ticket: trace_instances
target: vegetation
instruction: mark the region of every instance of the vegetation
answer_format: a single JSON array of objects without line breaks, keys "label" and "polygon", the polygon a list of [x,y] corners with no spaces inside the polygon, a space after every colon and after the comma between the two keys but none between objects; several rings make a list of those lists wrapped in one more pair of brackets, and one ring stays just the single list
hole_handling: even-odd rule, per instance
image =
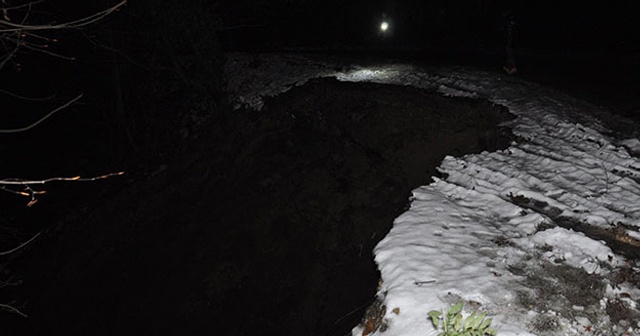
[{"label": "vegetation", "polygon": [[465,318],[462,316],[463,302],[460,302],[450,307],[446,313],[435,310],[429,312],[428,314],[433,324],[436,329],[443,329],[439,336],[493,336],[497,335],[497,331],[490,327],[492,319],[486,319],[486,314],[479,314],[475,311],[470,315]]}]

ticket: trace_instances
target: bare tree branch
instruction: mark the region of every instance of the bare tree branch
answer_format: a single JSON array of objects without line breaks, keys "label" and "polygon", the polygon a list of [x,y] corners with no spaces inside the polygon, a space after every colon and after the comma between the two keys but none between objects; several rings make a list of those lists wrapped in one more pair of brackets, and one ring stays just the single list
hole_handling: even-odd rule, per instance
[{"label": "bare tree branch", "polygon": [[[0,61],[0,71],[4,68],[10,60],[14,58],[18,51],[23,48],[42,53],[55,57],[70,60],[74,60],[75,58],[63,55],[47,50],[49,42],[56,42],[57,40],[48,38],[34,33],[35,31],[75,29],[87,26],[100,20],[118,10],[127,3],[127,0],[123,0],[111,7],[101,11],[80,19],[59,24],[30,24],[26,23],[31,11],[31,7],[45,0],[36,0],[21,5],[1,7],[2,15],[3,19],[0,19],[0,41],[4,42],[5,53]],[[54,114],[76,102],[82,95],[82,94],[63,105],[55,109],[39,120],[32,124],[25,127],[14,129],[0,129],[0,134],[15,133],[27,131],[38,125],[50,117]],[[27,8],[26,13],[19,23],[14,23],[11,19],[9,13],[14,10],[24,9]],[[21,96],[13,94],[4,90],[0,90],[0,93],[5,93],[17,98],[22,98]],[[39,40],[35,44],[33,40]],[[5,0],[1,2],[5,5]]]},{"label": "bare tree branch", "polygon": [[58,58],[70,60],[75,60],[75,57],[67,56],[66,56],[45,50],[46,46],[42,47],[37,47],[33,46],[30,44],[25,43],[21,45],[25,48],[38,52],[50,55]]},{"label": "bare tree branch", "polygon": [[10,11],[25,8],[31,7],[34,5],[44,2],[44,0],[37,0],[39,1],[34,1],[20,5],[18,5],[10,7],[5,7],[4,6],[3,11]]},{"label": "bare tree branch", "polygon": [[27,126],[21,128],[11,129],[0,129],[0,134],[4,134],[24,132],[29,130],[35,127],[50,117],[54,114],[68,107],[80,99],[84,95],[81,94],[76,97],[63,105],[53,110],[43,117],[37,121]]},{"label": "bare tree branch", "polygon": [[20,46],[19,45],[15,45],[15,47],[7,54],[6,55],[2,61],[0,61],[0,70],[4,67],[9,60],[13,58],[13,57],[17,52],[18,51]]},{"label": "bare tree branch", "polygon": [[[2,252],[0,252],[0,256],[3,256],[11,254],[24,247],[29,244],[37,238],[41,233],[39,232],[30,239],[29,240],[10,250]],[[19,310],[11,305],[7,304],[0,304],[0,309],[4,309],[18,314],[19,315],[23,317],[28,317],[27,315],[23,313]],[[4,282],[2,288],[8,284],[11,285],[19,284],[19,282],[17,283],[10,283],[10,278],[5,284]]]},{"label": "bare tree branch", "polygon": [[[0,45],[2,49],[0,57],[0,71],[18,54],[22,48],[60,58],[69,59],[75,59],[47,50],[48,43],[57,41],[40,35],[34,32],[43,31],[77,29],[84,27],[99,21],[116,11],[126,4],[127,0],[122,0],[117,4],[107,9],[77,20],[56,24],[52,23],[46,24],[33,24],[27,23],[33,6],[45,0],[36,0],[23,4],[11,6],[4,0],[0,1]],[[31,198],[26,206],[31,206],[38,201],[37,196],[47,192],[31,189],[32,184],[44,184],[55,181],[92,181],[121,175],[125,172],[118,172],[90,178],[83,178],[79,176],[71,177],[56,177],[39,180],[13,179],[0,179],[0,190]],[[51,111],[43,117],[28,126],[12,129],[0,129],[0,134],[18,133],[28,131],[42,123],[56,113],[67,108],[82,98],[83,94],[79,95]],[[40,234],[40,233],[11,250],[0,252],[0,257],[13,253],[34,241]],[[23,317],[28,317],[18,309],[10,304],[0,304],[0,308],[17,314]],[[5,94],[15,98],[33,101],[40,100],[22,96],[5,90],[0,90],[0,94]],[[17,19],[10,14],[15,14],[15,10],[21,13],[21,19]],[[17,186],[21,186],[23,190],[12,190]]]},{"label": "bare tree branch", "polygon": [[22,100],[29,101],[47,101],[52,99],[56,97],[58,95],[54,94],[47,97],[37,98],[33,97],[29,97],[17,94],[13,92],[1,89],[0,88],[0,93]]},{"label": "bare tree branch", "polygon": [[33,237],[24,243],[10,250],[2,252],[0,252],[0,256],[8,255],[22,248],[30,243],[38,237],[41,233],[39,232]]},{"label": "bare tree branch", "polygon": [[[0,63],[0,70],[4,67],[10,59],[12,59],[20,48],[24,48],[43,53],[56,57],[73,60],[73,57],[64,56],[50,51],[45,50],[49,45],[35,44],[25,41],[29,38],[41,39],[50,42],[57,42],[53,40],[34,34],[33,31],[41,31],[71,29],[78,29],[97,22],[116,11],[126,4],[127,0],[122,0],[117,4],[107,9],[77,20],[72,21],[59,24],[32,24],[26,23],[31,11],[31,7],[39,3],[43,2],[43,0],[39,0],[12,7],[1,7],[2,15],[2,19],[0,19],[0,41],[4,41],[15,47],[9,48],[6,44],[4,47],[6,54],[2,56]],[[26,13],[19,23],[14,23],[9,14],[12,10],[27,8]]]},{"label": "bare tree branch", "polygon": [[[22,284],[23,283],[21,280],[13,281],[13,274],[6,279],[7,280],[2,280],[0,283],[0,289],[10,286],[18,286]],[[0,271],[4,268],[0,267]]]},{"label": "bare tree branch", "polygon": [[55,181],[77,181],[81,182],[92,181],[108,178],[114,176],[119,176],[125,174],[122,170],[121,172],[111,173],[95,177],[87,178],[83,178],[79,176],[69,177],[56,177],[39,180],[34,180],[12,179],[6,179],[0,180],[0,185],[22,185],[43,184]]},{"label": "bare tree branch", "polygon": [[0,28],[0,33],[9,33],[21,31],[55,30],[58,29],[67,29],[80,28],[91,24],[97,22],[116,11],[126,4],[127,0],[122,0],[121,2],[107,9],[89,16],[76,20],[59,24],[51,24],[37,25],[23,24],[25,23],[18,24],[5,20],[0,20],[0,27],[6,27],[1,29]]},{"label": "bare tree branch", "polygon": [[12,306],[7,304],[0,304],[0,309],[5,309],[18,314],[22,316],[23,317],[27,317],[29,316],[25,314],[20,311]]},{"label": "bare tree branch", "polygon": [[[38,202],[37,196],[47,193],[44,191],[31,189],[31,185],[36,184],[43,184],[56,181],[79,182],[83,182],[92,181],[109,178],[110,177],[123,175],[124,171],[111,173],[95,177],[87,178],[83,178],[79,176],[69,177],[56,177],[39,180],[35,180],[13,179],[14,178],[0,180],[0,190],[15,194],[21,196],[29,197],[31,199],[26,205],[30,207]],[[24,186],[22,191],[12,189],[6,186]]]}]

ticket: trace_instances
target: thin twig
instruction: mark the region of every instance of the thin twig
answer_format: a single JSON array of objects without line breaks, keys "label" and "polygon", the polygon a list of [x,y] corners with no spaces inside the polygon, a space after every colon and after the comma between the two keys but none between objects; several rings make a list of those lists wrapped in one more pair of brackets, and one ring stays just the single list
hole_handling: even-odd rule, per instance
[{"label": "thin twig", "polygon": [[12,51],[8,53],[0,63],[0,69],[2,69],[10,59],[12,59],[19,49],[19,47],[17,44],[16,46]]},{"label": "thin twig", "polygon": [[[140,62],[136,61],[131,57],[117,48],[111,47],[99,42],[94,38],[87,34],[83,32],[83,34],[88,41],[95,46],[106,50],[125,59],[130,63],[148,71],[152,71],[151,67]],[[114,31],[109,32],[113,33]]]},{"label": "thin twig", "polygon": [[56,42],[59,41],[55,38],[51,38],[33,33],[31,32],[22,32],[20,33],[26,37],[31,37],[49,42]]},{"label": "thin twig", "polygon": [[16,5],[11,7],[4,7],[1,9],[9,11],[14,10],[15,10],[27,7],[30,7],[36,4],[44,2],[44,0],[37,0],[39,1],[34,1],[20,5]]},{"label": "thin twig", "polygon": [[22,248],[30,243],[38,237],[41,233],[40,232],[26,242],[10,250],[2,252],[0,252],[0,256],[8,255],[9,254],[13,253],[18,250]]},{"label": "thin twig", "polygon": [[0,308],[3,309],[5,309],[11,311],[20,315],[23,317],[27,317],[29,316],[25,314],[20,311],[14,307],[10,305],[4,304],[0,304]]},{"label": "thin twig", "polygon": [[438,281],[434,279],[430,280],[419,281],[414,279],[414,284],[417,286],[421,286],[423,285],[437,282]]},{"label": "thin twig", "polygon": [[21,196],[29,196],[29,193],[23,192],[22,191],[18,191],[7,188],[0,185],[0,190],[15,194]]},{"label": "thin twig", "polygon": [[77,20],[59,24],[35,25],[21,24],[17,24],[4,20],[0,20],[0,26],[5,26],[5,29],[0,29],[0,33],[14,32],[19,31],[53,30],[60,29],[65,29],[80,28],[99,21],[126,4],[127,0],[124,0],[114,6],[86,17]]},{"label": "thin twig", "polygon": [[42,48],[36,47],[30,45],[25,43],[25,44],[21,45],[26,48],[34,51],[43,53],[55,57],[68,60],[76,60],[76,58],[71,56],[65,56],[61,54],[51,52]]},{"label": "thin twig", "polygon": [[24,282],[20,280],[12,282],[13,276],[8,276],[10,277],[6,280],[2,280],[4,281],[0,282],[0,289],[10,286],[18,286],[22,284]]},{"label": "thin twig", "polygon": [[337,319],[333,324],[334,326],[336,325],[346,318],[360,310],[367,307],[368,306],[378,298],[376,296],[365,303],[352,310],[352,311]]},{"label": "thin twig", "polygon": [[[70,177],[58,177],[39,180],[3,179],[5,180],[0,180],[0,190],[6,191],[12,193],[22,196],[29,197],[30,201],[27,203],[27,207],[31,207],[38,202],[37,196],[47,193],[45,192],[47,191],[35,190],[31,188],[30,184],[43,184],[54,181],[94,181],[100,179],[104,179],[112,176],[116,176],[124,174],[124,172],[119,172],[115,173],[112,173],[96,177],[88,178],[81,178],[80,176]],[[20,185],[24,186],[24,191],[18,191],[2,186],[4,185]]]},{"label": "thin twig", "polygon": [[54,94],[47,97],[40,98],[28,97],[17,94],[6,90],[0,89],[0,93],[5,94],[10,96],[21,100],[32,101],[48,101],[56,97],[58,95]]},{"label": "thin twig", "polygon": [[76,97],[63,105],[55,109],[34,123],[25,127],[13,129],[0,129],[0,134],[17,133],[27,131],[35,127],[50,117],[54,114],[68,107],[80,99],[83,95],[82,93]]},{"label": "thin twig", "polygon": [[104,179],[114,176],[119,176],[124,174],[124,171],[119,172],[111,173],[95,177],[87,178],[83,178],[79,176],[71,177],[56,177],[39,180],[33,180],[11,179],[6,179],[0,180],[0,185],[24,185],[39,184],[43,184],[55,181],[93,181],[97,180]]}]

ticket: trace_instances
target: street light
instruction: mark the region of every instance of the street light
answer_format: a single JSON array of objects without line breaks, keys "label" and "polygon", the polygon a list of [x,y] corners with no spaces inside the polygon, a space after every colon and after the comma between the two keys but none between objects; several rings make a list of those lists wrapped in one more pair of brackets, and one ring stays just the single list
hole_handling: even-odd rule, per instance
[{"label": "street light", "polygon": [[384,21],[383,21],[380,26],[381,33],[382,31],[383,33],[387,31],[389,27],[389,26],[388,22]]}]

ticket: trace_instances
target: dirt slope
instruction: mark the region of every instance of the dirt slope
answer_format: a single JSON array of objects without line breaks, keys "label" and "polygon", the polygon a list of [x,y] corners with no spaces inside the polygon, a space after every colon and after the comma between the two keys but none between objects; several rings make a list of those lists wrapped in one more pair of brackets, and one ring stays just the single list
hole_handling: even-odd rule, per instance
[{"label": "dirt slope", "polygon": [[412,189],[428,182],[444,155],[460,155],[505,147],[512,138],[509,132],[495,125],[513,117],[502,107],[478,100],[449,98],[412,88],[318,79],[267,101],[264,111],[237,111],[223,131],[202,134],[192,149],[176,160],[163,164],[78,218],[67,218],[11,265],[25,281],[13,294],[27,302],[22,307],[30,316],[27,320],[11,314],[0,314],[3,333],[25,335],[292,335],[297,334],[344,335],[358,322],[374,295],[378,276],[371,255],[372,248],[384,236],[407,203]]}]

